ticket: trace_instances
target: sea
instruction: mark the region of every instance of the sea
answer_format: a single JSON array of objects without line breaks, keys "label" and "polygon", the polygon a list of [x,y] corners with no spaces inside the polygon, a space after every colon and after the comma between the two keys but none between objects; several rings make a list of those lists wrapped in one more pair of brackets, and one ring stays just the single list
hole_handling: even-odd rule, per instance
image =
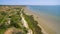
[{"label": "sea", "polygon": [[48,21],[46,25],[50,27],[58,33],[56,34],[60,34],[60,5],[30,5],[26,7],[28,7],[28,8],[34,12],[35,12],[41,16],[42,16],[42,18]]},{"label": "sea", "polygon": [[35,5],[31,5],[33,6],[28,6],[30,9],[35,11],[45,13],[57,16],[60,16],[60,5],[37,5],[39,6]]}]

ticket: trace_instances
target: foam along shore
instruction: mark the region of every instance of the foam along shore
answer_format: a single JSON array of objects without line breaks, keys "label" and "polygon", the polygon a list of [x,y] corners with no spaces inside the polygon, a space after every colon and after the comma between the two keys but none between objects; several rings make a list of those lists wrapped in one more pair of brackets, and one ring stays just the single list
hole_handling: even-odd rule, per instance
[{"label": "foam along shore", "polygon": [[38,20],[38,26],[43,30],[41,31],[45,34],[56,34],[55,31],[50,28],[43,23],[46,22],[46,21],[42,19],[39,15],[35,13],[26,7],[24,7],[24,12],[28,15],[33,15],[34,18],[37,22]]}]

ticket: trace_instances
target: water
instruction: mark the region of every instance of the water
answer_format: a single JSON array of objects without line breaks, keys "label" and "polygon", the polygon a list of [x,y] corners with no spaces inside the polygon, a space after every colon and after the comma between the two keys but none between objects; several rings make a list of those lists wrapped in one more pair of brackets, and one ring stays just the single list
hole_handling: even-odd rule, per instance
[{"label": "water", "polygon": [[28,6],[26,6],[30,9],[34,11],[32,12],[35,12],[41,16],[43,16],[41,17],[47,21],[45,24],[44,22],[44,24],[51,28],[55,31],[58,33],[56,34],[60,34],[60,5],[37,5],[39,6],[35,5],[30,6],[32,5]]},{"label": "water", "polygon": [[[60,23],[60,5],[32,5],[28,6],[29,8],[30,9],[39,14],[40,14],[40,17],[41,15],[44,19],[49,19],[54,20],[59,23]],[[47,18],[47,17],[48,17],[49,18]]]},{"label": "water", "polygon": [[60,16],[60,5],[42,5],[38,6],[28,6],[30,9],[35,11],[45,13],[57,16]]}]

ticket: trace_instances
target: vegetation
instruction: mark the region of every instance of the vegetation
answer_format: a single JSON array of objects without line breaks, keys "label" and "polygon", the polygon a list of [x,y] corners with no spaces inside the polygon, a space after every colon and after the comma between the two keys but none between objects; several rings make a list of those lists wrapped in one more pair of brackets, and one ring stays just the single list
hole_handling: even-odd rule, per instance
[{"label": "vegetation", "polygon": [[[11,5],[8,9],[7,7],[7,10],[3,11],[0,11],[0,34],[4,34],[5,31],[9,28],[16,27],[14,28],[19,29],[25,34],[28,32],[27,30],[23,25],[21,21],[21,15],[20,17],[21,12],[20,14],[22,8],[20,7],[17,8],[13,7],[15,8],[11,8]],[[7,22],[10,21],[10,24]],[[10,7],[11,9],[9,9]],[[6,7],[6,6],[5,5],[5,7]],[[1,8],[0,7],[0,9],[1,9]],[[15,9],[15,12],[14,10]]]},{"label": "vegetation", "polygon": [[0,29],[0,34],[5,34],[3,33],[7,30],[3,29]]},{"label": "vegetation", "polygon": [[7,13],[2,11],[1,13],[0,11],[0,34],[4,34],[5,30],[9,27],[4,23],[8,21],[6,20],[7,18]]},{"label": "vegetation", "polygon": [[[38,24],[38,22],[34,20],[33,15],[27,15],[23,11],[24,11],[24,9],[22,10],[22,7],[16,7],[14,6],[13,8],[12,6],[4,6],[4,7],[2,6],[3,8],[9,7],[7,9],[4,9],[3,11],[0,10],[0,34],[4,34],[4,33],[8,28],[11,28],[13,27],[22,31],[23,34],[27,34],[28,33],[27,28],[23,26],[22,22],[21,21],[23,19],[21,18],[21,13],[22,13],[29,26],[29,28],[33,31],[33,34],[42,34],[42,32],[41,32],[41,28],[37,25]],[[2,8],[0,8],[1,10]],[[1,6],[0,6],[1,7]],[[20,32],[19,33],[20,33]]]},{"label": "vegetation", "polygon": [[37,25],[38,23],[39,22],[35,21],[32,15],[27,15],[23,12],[22,11],[24,18],[25,16],[25,19],[27,22],[29,26],[29,28],[31,28],[33,32],[33,34],[44,34],[41,32],[41,28]]}]

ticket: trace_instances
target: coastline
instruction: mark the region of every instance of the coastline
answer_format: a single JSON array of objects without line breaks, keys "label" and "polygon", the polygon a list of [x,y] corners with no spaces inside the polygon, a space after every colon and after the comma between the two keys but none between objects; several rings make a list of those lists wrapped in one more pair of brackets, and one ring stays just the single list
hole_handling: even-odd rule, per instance
[{"label": "coastline", "polygon": [[38,20],[38,26],[41,27],[43,33],[46,34],[56,34],[54,31],[44,24],[42,23],[45,22],[42,18],[42,17],[39,16],[39,15],[28,8],[26,7],[24,7],[25,12],[24,10],[24,12],[28,15],[33,15],[34,18],[37,22]]},{"label": "coastline", "polygon": [[[29,7],[21,7],[22,9],[24,9],[24,12],[29,16],[29,15],[32,15],[32,17],[34,17],[34,19],[32,19],[27,17],[28,19],[32,20],[27,23],[30,25],[32,24],[34,28],[37,28],[34,31],[36,31],[36,30],[39,31],[39,29],[37,30],[38,27],[40,27],[42,30],[40,30],[42,33],[44,33],[44,34],[59,34],[60,33],[60,27],[59,27],[59,24],[58,21],[57,22],[55,20],[53,20],[53,18],[49,18],[49,17],[54,17],[55,18],[55,16],[50,16],[50,15],[43,13],[40,12],[41,14],[38,13],[39,12],[29,9]],[[38,27],[36,27],[32,23],[34,23],[34,22],[31,22],[33,20],[35,21],[36,20],[38,22],[37,24]],[[43,17],[46,17],[46,18],[43,18]],[[24,26],[26,25],[26,22]],[[41,14],[43,14],[42,16]],[[24,21],[24,19],[22,21]],[[13,9],[14,9],[14,6]],[[32,28],[32,29],[34,29]],[[12,7],[11,7],[12,8]],[[8,9],[8,8],[7,8]],[[19,8],[18,9],[19,9]],[[4,9],[5,10],[5,9]],[[15,15],[14,15],[15,16]],[[23,17],[22,18],[23,18]],[[56,18],[57,19],[57,18]],[[48,19],[48,20],[47,19]],[[51,20],[51,21],[50,20]],[[54,22],[53,21],[54,21]],[[59,21],[60,22],[60,21]],[[24,23],[23,23],[24,24]],[[30,23],[31,23],[31,24]],[[40,32],[39,33],[40,33]]]}]

